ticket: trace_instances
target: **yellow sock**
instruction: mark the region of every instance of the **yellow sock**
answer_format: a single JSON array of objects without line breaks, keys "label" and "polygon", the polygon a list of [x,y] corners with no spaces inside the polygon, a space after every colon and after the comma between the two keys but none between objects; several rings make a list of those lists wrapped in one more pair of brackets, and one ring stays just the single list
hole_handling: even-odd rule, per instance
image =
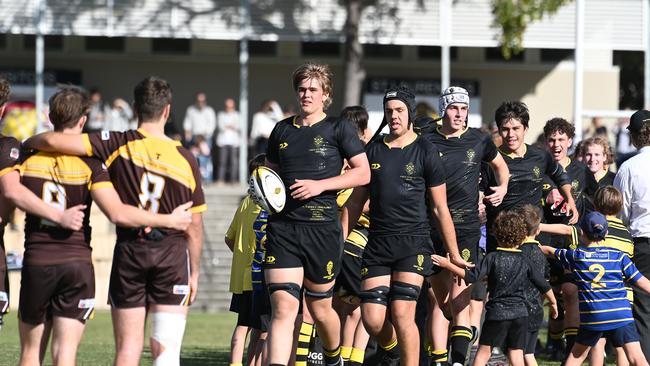
[{"label": "yellow sock", "polygon": [[354,349],[351,347],[341,346],[341,357],[342,357],[344,361],[350,360],[352,351]]},{"label": "yellow sock", "polygon": [[365,349],[354,348],[351,350],[351,354],[349,359],[351,362],[355,362],[361,364],[363,364],[364,359],[365,355]]}]

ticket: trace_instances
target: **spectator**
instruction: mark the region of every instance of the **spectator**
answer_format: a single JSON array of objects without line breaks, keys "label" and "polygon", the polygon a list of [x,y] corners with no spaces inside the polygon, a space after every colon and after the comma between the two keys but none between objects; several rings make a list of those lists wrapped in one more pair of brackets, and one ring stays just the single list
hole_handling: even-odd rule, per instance
[{"label": "spectator", "polygon": [[87,133],[97,132],[103,130],[107,127],[107,120],[111,113],[111,109],[102,99],[101,92],[96,88],[90,88],[91,108],[88,114],[88,120],[84,127],[84,132]]},{"label": "spectator", "polygon": [[127,130],[135,128],[136,124],[133,118],[134,117],[132,109],[126,101],[120,98],[116,98],[113,102],[111,107],[110,112],[106,121],[105,130],[123,132]]},{"label": "spectator", "polygon": [[219,152],[218,179],[218,183],[233,182],[238,178],[238,159],[240,140],[240,117],[239,113],[235,108],[235,101],[231,98],[227,98],[224,104],[226,110],[218,112],[217,121],[218,128],[217,145]]},{"label": "spectator", "polygon": [[204,137],[207,142],[211,145],[213,144],[213,135],[215,131],[217,123],[216,115],[214,110],[211,106],[207,105],[206,93],[200,92],[196,94],[195,103],[187,108],[183,124],[186,142],[192,143],[195,138],[200,135]]},{"label": "spectator", "polygon": [[[628,227],[634,242],[634,261],[639,271],[645,276],[650,275],[650,234],[650,199],[650,176],[647,172],[647,165],[650,158],[650,111],[644,110],[639,110],[630,117],[630,122],[627,128],[629,135],[634,146],[639,149],[639,153],[621,165],[614,180],[614,186],[620,190],[623,195],[623,205],[621,216],[623,223]],[[634,316],[641,340],[641,347],[646,357],[650,357],[650,295],[634,289]]]},{"label": "spectator", "polygon": [[591,126],[587,128],[584,132],[584,136],[587,137],[603,136],[607,136],[608,133],[607,128],[605,125],[604,126],[600,117],[593,117],[591,120]]},{"label": "spectator", "polygon": [[197,135],[193,140],[190,150],[196,159],[198,163],[201,176],[204,182],[209,183],[212,181],[213,175],[213,165],[211,155],[211,150],[208,142],[203,135]]},{"label": "spectator", "polygon": [[266,152],[267,144],[270,135],[277,122],[283,118],[283,113],[278,103],[273,100],[264,100],[259,111],[255,113],[252,119],[252,126],[250,136],[251,141],[254,145],[254,154],[256,155]]},{"label": "spectator", "polygon": [[635,147],[632,142],[629,129],[627,128],[629,124],[629,119],[622,118],[618,120],[617,125],[614,130],[615,137],[616,151],[616,164],[617,168],[621,167],[624,162],[631,157],[635,155],[637,151]]}]

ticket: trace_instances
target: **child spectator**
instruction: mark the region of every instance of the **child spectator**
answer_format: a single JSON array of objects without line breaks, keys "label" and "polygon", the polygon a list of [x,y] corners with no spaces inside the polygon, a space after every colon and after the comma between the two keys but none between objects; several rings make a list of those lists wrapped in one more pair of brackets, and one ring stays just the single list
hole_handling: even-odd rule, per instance
[{"label": "child spectator", "polygon": [[602,245],[608,232],[608,223],[604,215],[598,212],[590,212],[581,220],[579,234],[585,245],[575,249],[558,249],[543,245],[542,250],[547,256],[553,256],[559,260],[565,269],[570,270],[576,275],[575,282],[579,289],[580,326],[577,337],[565,364],[567,366],[577,366],[582,364],[592,347],[604,336],[616,347],[622,347],[631,365],[648,365],[640,346],[638,333],[635,326],[630,302],[627,297],[625,282],[636,285],[646,293],[650,292],[650,281],[640,273],[627,255],[619,250],[607,248]]},{"label": "child spectator", "polygon": [[526,301],[524,292],[531,281],[540,292],[549,300],[552,318],[557,316],[557,304],[550,286],[538,270],[533,270],[519,248],[527,236],[527,227],[521,214],[513,211],[503,211],[497,217],[493,225],[493,231],[498,244],[497,250],[487,254],[475,268],[464,270],[454,265],[446,258],[435,255],[432,257],[435,264],[449,270],[469,283],[475,282],[487,277],[490,297],[486,305],[485,320],[479,342],[479,347],[473,365],[486,365],[491,355],[492,347],[499,347],[503,345],[508,349],[508,357],[511,365],[516,366],[524,365],[524,359],[523,350],[525,346],[528,329],[528,310],[520,305]]},{"label": "child spectator", "polygon": [[213,173],[213,166],[210,147],[206,138],[202,135],[198,135],[194,137],[192,145],[190,146],[190,150],[197,160],[201,176],[204,182],[208,183],[212,181]]},{"label": "child spectator", "polygon": [[[258,221],[262,215],[264,220],[267,214],[247,195],[242,200],[234,216],[226,234],[225,240],[226,244],[233,253],[231,269],[230,290],[233,294],[230,307],[230,311],[238,314],[237,325],[234,330],[231,340],[231,347],[230,366],[241,366],[247,335],[251,327],[261,327],[259,321],[254,321],[252,312],[253,306],[253,266],[256,253],[256,233],[255,228],[259,228]],[[255,169],[264,164],[265,156],[259,154],[249,162],[249,175]],[[249,362],[253,357],[253,351],[257,349],[254,341],[249,346]],[[255,333],[250,340],[255,341]],[[255,275],[257,281],[260,275]]]}]

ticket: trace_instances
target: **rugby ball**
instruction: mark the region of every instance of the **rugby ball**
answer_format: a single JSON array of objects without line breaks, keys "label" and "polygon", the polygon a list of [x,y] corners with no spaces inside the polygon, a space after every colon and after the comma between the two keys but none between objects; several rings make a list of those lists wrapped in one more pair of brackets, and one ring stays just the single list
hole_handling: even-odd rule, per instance
[{"label": "rugby ball", "polygon": [[260,166],[254,170],[249,179],[249,193],[254,202],[270,214],[278,213],[282,211],[286,202],[286,190],[283,181],[277,173],[268,167]]}]

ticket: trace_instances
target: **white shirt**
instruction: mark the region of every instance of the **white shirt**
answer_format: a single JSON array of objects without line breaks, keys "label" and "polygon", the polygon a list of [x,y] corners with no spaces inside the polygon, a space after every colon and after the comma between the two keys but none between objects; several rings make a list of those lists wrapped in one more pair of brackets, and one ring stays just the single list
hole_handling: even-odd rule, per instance
[{"label": "white shirt", "polygon": [[650,145],[640,149],[637,155],[629,159],[621,166],[616,175],[614,182],[614,186],[620,190],[623,196],[623,206],[621,214],[621,219],[629,228],[631,234],[633,238],[642,237],[650,238],[650,173],[648,172],[650,165]]},{"label": "white shirt", "polygon": [[283,115],[281,109],[277,103],[273,103],[271,111],[264,112],[260,111],[254,114],[252,122],[252,126],[250,136],[253,141],[259,137],[268,139],[273,129],[278,121],[282,119]]},{"label": "white shirt", "polygon": [[201,109],[194,105],[192,105],[187,108],[183,124],[184,131],[190,131],[192,136],[203,135],[207,141],[211,141],[213,135],[217,124],[217,120],[215,112],[213,108],[207,105]]},{"label": "white shirt", "polygon": [[220,111],[217,116],[218,126],[217,146],[231,146],[238,147],[240,144],[240,117],[238,111],[230,112]]}]

